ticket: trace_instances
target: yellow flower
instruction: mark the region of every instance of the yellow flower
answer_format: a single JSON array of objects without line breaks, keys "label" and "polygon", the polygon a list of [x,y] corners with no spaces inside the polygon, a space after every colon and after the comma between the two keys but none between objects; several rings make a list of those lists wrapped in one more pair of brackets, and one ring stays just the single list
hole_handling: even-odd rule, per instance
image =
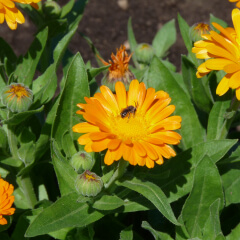
[{"label": "yellow flower", "polygon": [[194,53],[196,53],[196,57],[200,59],[209,59],[198,67],[197,77],[200,78],[214,70],[223,70],[227,73],[220,82],[216,90],[216,93],[221,96],[227,92],[229,88],[236,89],[236,96],[239,101],[240,99],[240,23],[240,10],[235,8],[232,12],[232,17],[234,28],[229,27],[225,29],[216,23],[211,23],[215,28],[220,31],[220,34],[211,30],[209,34],[201,35],[205,39],[195,42],[192,51]]},{"label": "yellow flower", "polygon": [[29,4],[35,8],[38,9],[37,1],[38,2],[42,1],[40,0],[0,0],[0,24],[4,22],[4,18],[5,19],[10,29],[14,30],[17,28],[17,24],[23,24],[25,21],[24,17],[20,11],[16,8],[15,2],[25,4]]},{"label": "yellow flower", "polygon": [[138,80],[133,80],[129,86],[129,90],[127,93],[122,82],[116,82],[116,94],[113,94],[109,88],[105,86],[100,87],[101,93],[97,93],[91,98],[85,98],[86,104],[76,104],[82,109],[76,112],[82,115],[87,122],[77,124],[73,127],[73,131],[79,133],[85,133],[77,139],[80,145],[85,145],[85,151],[90,152],[99,152],[108,149],[106,153],[104,161],[106,165],[111,165],[114,161],[118,161],[122,158],[133,165],[147,166],[149,168],[153,168],[155,163],[159,164],[163,164],[163,157],[168,159],[176,155],[175,151],[167,144],[179,144],[181,137],[179,134],[173,131],[181,127],[181,116],[170,116],[175,110],[175,105],[169,105],[171,99],[167,93],[163,91],[155,92],[155,88],[146,88],[144,83],[139,83]]},{"label": "yellow flower", "polygon": [[240,0],[229,0],[229,2],[237,2],[236,5],[236,7],[240,8]]},{"label": "yellow flower", "polygon": [[12,208],[12,205],[14,201],[14,196],[11,196],[13,192],[14,188],[12,184],[10,184],[6,181],[4,181],[0,176],[0,225],[5,225],[7,224],[7,220],[2,216],[11,215],[13,215],[15,211],[15,208]]},{"label": "yellow flower", "polygon": [[135,78],[133,74],[129,69],[129,62],[131,58],[132,54],[128,55],[125,46],[121,46],[119,50],[118,48],[115,56],[112,52],[111,56],[112,60],[109,60],[109,62],[104,61],[103,59],[98,56],[98,57],[102,63],[106,66],[111,65],[108,70],[108,72],[106,76],[102,79],[102,85],[107,85],[113,92],[113,90],[117,81],[121,81],[125,84],[126,88],[130,83]]}]

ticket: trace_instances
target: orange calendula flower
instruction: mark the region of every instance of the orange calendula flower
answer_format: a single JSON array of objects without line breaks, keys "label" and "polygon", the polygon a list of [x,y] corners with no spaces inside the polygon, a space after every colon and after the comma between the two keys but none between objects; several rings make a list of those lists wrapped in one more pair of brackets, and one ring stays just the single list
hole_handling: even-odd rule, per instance
[{"label": "orange calendula flower", "polygon": [[197,77],[200,78],[214,70],[223,70],[227,73],[220,82],[216,90],[216,93],[221,96],[227,92],[229,88],[236,89],[236,96],[239,101],[240,99],[240,24],[240,10],[235,8],[232,12],[232,17],[234,28],[229,27],[225,29],[216,23],[211,23],[215,28],[221,32],[219,33],[212,31],[208,34],[203,34],[201,38],[205,39],[195,42],[193,47],[192,52],[195,53],[197,58],[202,59],[209,59],[198,67]]},{"label": "orange calendula flower", "polygon": [[236,2],[236,7],[240,8],[240,0],[229,0],[229,2]]},{"label": "orange calendula flower", "polygon": [[0,225],[5,225],[7,224],[7,220],[4,217],[4,216],[9,215],[13,215],[15,211],[15,208],[12,208],[12,205],[14,201],[14,196],[12,196],[12,195],[14,188],[12,184],[10,184],[6,181],[4,181],[0,176]]},{"label": "orange calendula flower", "polygon": [[147,166],[149,168],[153,168],[155,163],[160,164],[164,162],[163,157],[168,159],[176,155],[175,151],[168,144],[174,145],[179,144],[181,137],[178,133],[173,131],[181,127],[181,116],[170,116],[175,110],[175,105],[169,105],[171,99],[167,93],[163,91],[155,91],[154,87],[146,89],[145,83],[139,83],[138,80],[133,80],[129,87],[129,91],[126,92],[123,82],[117,82],[115,88],[117,94],[113,94],[109,88],[105,86],[100,87],[101,93],[97,93],[91,98],[85,98],[86,104],[76,105],[82,109],[76,112],[82,115],[87,122],[77,124],[73,127],[73,131],[79,133],[85,133],[77,139],[80,145],[85,145],[85,151],[90,152],[99,152],[108,149],[106,153],[104,161],[106,165],[111,165],[114,161],[118,161],[122,158],[133,165]]},{"label": "orange calendula flower", "polygon": [[135,77],[131,71],[129,69],[129,62],[131,58],[132,54],[128,55],[125,46],[121,46],[119,50],[118,48],[115,56],[112,52],[111,56],[112,60],[109,60],[109,62],[104,61],[103,59],[99,57],[102,63],[106,66],[110,65],[107,75],[102,79],[102,85],[107,85],[113,92],[115,85],[116,81],[122,81],[125,85],[126,87],[130,84],[131,80],[135,79]]},{"label": "orange calendula flower", "polygon": [[5,19],[10,29],[14,30],[17,28],[17,24],[23,24],[25,21],[25,19],[21,12],[16,8],[15,2],[25,4],[29,4],[35,8],[38,9],[38,7],[37,3],[41,1],[42,0],[0,0],[0,24],[4,22]]}]

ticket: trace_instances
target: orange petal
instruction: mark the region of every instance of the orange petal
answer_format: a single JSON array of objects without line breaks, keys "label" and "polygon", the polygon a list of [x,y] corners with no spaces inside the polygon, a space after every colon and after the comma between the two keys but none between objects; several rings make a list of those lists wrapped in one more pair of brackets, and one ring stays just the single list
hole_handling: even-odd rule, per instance
[{"label": "orange petal", "polygon": [[126,108],[127,107],[127,103],[126,90],[124,84],[122,82],[118,81],[117,83],[116,81],[115,88],[116,92],[116,96],[119,108],[122,109]]},{"label": "orange petal", "polygon": [[123,140],[117,139],[113,139],[109,142],[108,147],[109,149],[114,150],[118,148],[122,141]]},{"label": "orange petal", "polygon": [[137,102],[138,98],[139,88],[139,84],[138,80],[132,80],[130,84],[128,94],[127,105],[130,106],[130,105],[135,106]]},{"label": "orange petal", "polygon": [[105,140],[95,141],[93,142],[91,146],[92,150],[95,152],[99,152],[104,150],[108,148],[107,147],[109,143],[111,140],[109,139],[103,139]]},{"label": "orange petal", "polygon": [[97,127],[97,126],[87,122],[82,122],[84,123],[79,123],[73,126],[72,128],[73,132],[82,133],[95,132],[99,132],[99,127]]}]

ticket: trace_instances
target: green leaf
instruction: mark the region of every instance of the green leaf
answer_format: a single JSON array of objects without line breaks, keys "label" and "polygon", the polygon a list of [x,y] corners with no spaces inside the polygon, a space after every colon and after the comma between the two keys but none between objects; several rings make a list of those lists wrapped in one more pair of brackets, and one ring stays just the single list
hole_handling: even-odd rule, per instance
[{"label": "green leaf", "polygon": [[228,236],[227,234],[226,240],[238,240],[240,235],[240,224],[238,224],[231,232]]},{"label": "green leaf", "polygon": [[55,140],[53,138],[52,143],[51,149],[52,155],[52,159],[54,167],[57,177],[61,195],[65,195],[70,193],[71,192],[76,191],[75,186],[75,182],[77,178],[77,174],[74,170],[74,169],[70,164],[62,155],[59,149]]},{"label": "green leaf", "polygon": [[[130,46],[131,53],[132,52],[134,52],[136,47],[137,47],[138,44],[135,38],[135,37],[132,26],[132,22],[131,18],[129,18],[128,23],[127,32],[128,30],[128,39]],[[136,67],[138,67],[138,64],[135,54],[133,54],[132,59]]]},{"label": "green leaf", "polygon": [[209,113],[212,107],[212,102],[210,98],[207,94],[204,87],[202,80],[203,79],[198,79],[196,76],[196,69],[194,65],[186,56],[182,56],[182,72],[183,80],[193,100],[197,107],[205,112]]},{"label": "green leaf", "polygon": [[152,170],[152,173],[156,173],[160,175],[165,172],[171,170],[168,178],[161,179],[161,181],[152,179],[152,181],[159,185],[164,192],[168,197],[168,201],[171,202],[175,201],[190,192],[192,187],[193,177],[193,172],[195,168],[201,159],[207,154],[211,157],[212,161],[215,163],[221,159],[231,148],[236,142],[236,140],[215,140],[202,143],[195,146],[191,149],[185,151],[179,154],[175,157],[166,161],[165,163],[158,168],[157,167]]},{"label": "green leaf", "polygon": [[132,225],[128,227],[121,231],[120,236],[120,240],[133,240],[133,234]]},{"label": "green leaf", "polygon": [[99,200],[95,201],[92,207],[99,210],[113,210],[120,207],[124,205],[124,201],[120,198],[116,196],[112,196],[104,195]]},{"label": "green leaf", "polygon": [[62,18],[66,16],[72,9],[74,5],[75,1],[76,0],[71,0],[69,1],[68,2],[68,3],[64,5],[61,9],[61,14],[60,18]]},{"label": "green leaf", "polygon": [[192,53],[192,48],[193,46],[191,37],[190,32],[190,28],[186,21],[182,18],[180,14],[178,12],[178,22],[181,34],[182,37],[189,54],[192,61],[194,62],[195,66],[198,66],[198,62],[195,56],[196,55]]},{"label": "green leaf", "polygon": [[220,19],[216,17],[212,14],[210,14],[210,22],[211,28],[217,31],[220,31],[216,29],[215,28],[212,24],[212,22],[218,23],[220,25],[224,28],[226,28],[228,25],[226,22],[221,19]]},{"label": "green leaf", "polygon": [[203,238],[207,239],[211,239],[215,240],[221,233],[222,235],[220,221],[219,217],[219,213],[220,209],[219,210],[221,200],[219,199],[217,199],[210,207],[210,213],[208,219],[205,224],[203,231]]},{"label": "green leaf", "polygon": [[198,228],[203,229],[206,222],[209,216],[209,209],[212,204],[218,199],[220,199],[220,210],[223,206],[223,192],[222,188],[221,179],[218,170],[213,162],[210,157],[206,155],[198,164],[195,170],[192,190],[189,196],[186,201],[182,210],[182,217],[186,227],[191,237],[200,237]]},{"label": "green leaf", "polygon": [[110,65],[106,66],[105,66],[98,68],[92,68],[87,70],[88,76],[89,81],[90,81],[96,76],[105,70],[109,68]]},{"label": "green leaf", "polygon": [[204,141],[205,133],[203,128],[200,124],[198,117],[192,104],[187,94],[184,92],[171,73],[158,58],[154,57],[150,65],[149,73],[148,78],[148,87],[152,87],[156,89],[156,91],[163,90],[169,94],[172,99],[171,103],[175,105],[176,107],[174,114],[182,117],[182,121],[183,123],[180,132],[182,136],[181,144],[186,149],[199,143]]},{"label": "green leaf", "polygon": [[225,116],[227,112],[227,111],[230,107],[231,101],[231,94],[229,93],[230,94],[225,94],[225,96],[218,97],[218,99],[214,104],[210,113],[208,121],[207,132],[207,138],[208,140],[219,139],[223,139],[225,138],[227,133],[228,133],[229,127],[227,123],[228,122]]},{"label": "green leaf", "polygon": [[[73,60],[69,68],[68,73],[66,77],[66,81],[61,94],[58,107],[57,112],[52,131],[52,136],[56,141],[60,149],[63,149],[65,143],[62,141],[62,137],[66,131],[69,131],[69,135],[71,136],[72,142],[77,139],[78,135],[73,133],[72,128],[74,125],[78,123],[77,119],[75,117],[77,109],[78,111],[77,103],[84,101],[84,97],[89,97],[90,94],[89,91],[88,79],[84,63],[79,53],[78,53]],[[78,90],[81,89],[81,91]]]},{"label": "green leaf", "polygon": [[75,33],[78,27],[78,23],[80,20],[80,16],[78,17],[77,17],[74,23],[67,34],[60,40],[53,53],[54,63],[50,65],[44,73],[33,82],[33,90],[32,88],[34,95],[34,103],[39,105],[47,102],[51,100],[55,93],[57,86],[57,78],[56,71],[66,50],[69,43],[71,39]]},{"label": "green leaf", "polygon": [[153,183],[145,181],[142,181],[136,178],[134,178],[130,180],[125,179],[122,181],[117,181],[117,185],[123,186],[128,188],[139,193],[149,200],[149,201],[153,203],[156,208],[170,221],[175,225],[179,225],[179,224],[175,217],[167,198],[163,192],[158,186]]},{"label": "green leaf", "polygon": [[83,227],[88,225],[98,220],[104,216],[104,214],[89,208],[89,205],[85,203],[81,203],[77,202],[78,194],[74,193],[69,194],[64,196],[59,199],[49,207],[43,210],[32,223],[27,230],[25,237],[32,237],[60,230],[61,229],[71,227]]},{"label": "green leaf", "polygon": [[9,118],[1,122],[1,124],[16,125],[24,121],[29,117],[32,115],[43,111],[44,107],[45,106],[41,106],[41,107],[35,110],[30,110],[25,112],[17,113],[13,115]]},{"label": "green leaf", "polygon": [[20,145],[22,146],[18,149],[17,153],[18,153],[19,160],[20,159],[25,165],[26,166],[32,163],[35,159],[34,160],[35,150],[35,145],[32,141],[27,143]]},{"label": "green leaf", "polygon": [[19,64],[18,65],[14,74],[17,76],[19,84],[20,83],[22,83],[27,86],[30,86],[32,82],[36,69],[36,68],[41,57],[41,56],[46,44],[48,35],[48,29],[47,27],[38,33],[24,58],[23,58],[21,63]]},{"label": "green leaf", "polygon": [[152,44],[153,47],[156,52],[156,55],[159,57],[164,57],[166,53],[169,49],[176,41],[176,34],[175,19],[172,19],[161,27],[161,28],[157,33],[154,38]]},{"label": "green leaf", "polygon": [[149,223],[145,221],[143,221],[141,227],[142,225],[142,229],[143,228],[150,231],[153,236],[155,240],[174,240],[166,233],[161,232],[154,229],[153,229]]}]

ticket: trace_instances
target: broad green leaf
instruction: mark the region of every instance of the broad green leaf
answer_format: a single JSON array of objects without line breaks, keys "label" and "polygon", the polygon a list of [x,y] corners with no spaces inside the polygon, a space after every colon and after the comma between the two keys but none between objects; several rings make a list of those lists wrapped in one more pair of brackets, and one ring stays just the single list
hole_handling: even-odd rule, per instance
[{"label": "broad green leaf", "polygon": [[35,145],[32,141],[27,143],[21,145],[21,146],[18,150],[17,152],[18,154],[19,159],[26,165],[24,166],[27,166],[33,162],[34,162],[35,158],[34,160],[35,150]]},{"label": "broad green leaf", "polygon": [[195,170],[192,190],[189,196],[186,201],[182,210],[182,217],[186,227],[191,237],[200,237],[198,228],[203,229],[206,222],[209,216],[209,209],[212,204],[218,199],[220,199],[220,210],[223,206],[223,192],[222,188],[221,179],[218,170],[213,162],[210,157],[206,156],[200,161]]},{"label": "broad green leaf", "polygon": [[64,196],[59,199],[49,207],[43,210],[32,223],[27,230],[25,237],[32,237],[60,230],[61,229],[71,227],[83,227],[94,222],[98,220],[104,216],[104,214],[90,208],[87,203],[81,203],[77,202],[78,194],[74,193],[69,194]]},{"label": "broad green leaf", "polygon": [[202,79],[198,79],[196,76],[196,69],[194,65],[186,56],[182,56],[182,74],[183,80],[193,100],[197,107],[205,112],[209,113],[211,109],[212,105],[211,99],[208,96],[203,85]]},{"label": "broad green leaf", "polygon": [[134,178],[129,180],[125,179],[122,181],[117,181],[117,185],[123,186],[128,188],[141,194],[142,195],[155,205],[156,208],[170,221],[176,225],[180,225],[179,224],[175,217],[167,198],[163,192],[158,186],[151,182],[143,181],[140,180],[136,178]]},{"label": "broad green leaf", "polygon": [[164,57],[166,53],[169,49],[176,41],[176,34],[175,19],[172,19],[161,27],[162,28],[158,31],[153,40],[152,45],[154,49],[157,56],[160,57]]},{"label": "broad green leaf", "polygon": [[209,115],[207,130],[207,139],[209,140],[220,139],[224,139],[229,129],[229,122],[226,118],[226,114],[228,109],[230,108],[231,100],[231,94],[229,93],[230,94],[225,94],[225,96],[219,97],[217,101],[215,102]]},{"label": "broad green leaf", "polygon": [[217,31],[219,30],[215,29],[215,28],[212,24],[212,22],[218,23],[220,25],[224,28],[226,28],[228,25],[226,22],[221,19],[216,17],[212,14],[210,14],[210,22],[211,28]]},{"label": "broad green leaf", "polygon": [[27,86],[30,86],[32,82],[36,69],[36,68],[41,57],[41,56],[46,44],[48,35],[48,28],[46,27],[36,35],[35,39],[29,49],[29,50],[26,55],[22,60],[22,61],[17,67],[14,74],[17,76],[19,84],[20,83],[22,83]]},{"label": "broad green leaf", "polygon": [[169,177],[160,180],[150,179],[155,183],[161,187],[161,188],[167,196],[169,202],[175,201],[190,192],[192,187],[193,177],[193,172],[195,168],[201,159],[207,154],[211,157],[212,161],[215,163],[221,159],[231,148],[236,142],[236,140],[215,140],[202,143],[195,146],[191,149],[185,151],[179,154],[175,157],[166,161],[165,163],[158,168],[157,167],[152,170],[152,173],[156,173],[160,175],[165,172],[170,170]]},{"label": "broad green leaf", "polygon": [[52,136],[56,141],[60,149],[63,149],[65,143],[62,141],[62,137],[66,131],[69,131],[72,141],[71,141],[73,145],[73,140],[77,139],[78,135],[73,133],[72,128],[74,125],[78,123],[77,119],[74,117],[77,110],[78,110],[77,103],[84,102],[84,97],[89,97],[90,94],[89,91],[88,79],[84,63],[79,53],[78,53],[73,60],[70,66],[66,77],[66,81],[61,94],[57,111],[52,131]]},{"label": "broad green leaf", "polygon": [[81,16],[77,17],[74,23],[67,34],[61,39],[54,50],[53,56],[54,60],[54,63],[50,65],[44,73],[33,82],[33,90],[32,88],[34,95],[34,103],[38,105],[41,104],[45,103],[51,100],[55,93],[57,86],[57,78],[56,71],[64,54],[71,39],[75,33],[77,29],[79,21]]},{"label": "broad green leaf", "polygon": [[116,196],[112,196],[104,195],[99,200],[95,201],[92,207],[99,210],[113,210],[120,207],[124,205],[124,201],[120,198]]},{"label": "broad green leaf", "polygon": [[221,227],[220,223],[219,214],[220,208],[219,210],[221,200],[219,199],[217,199],[210,207],[209,209],[210,213],[208,219],[205,224],[203,232],[203,237],[207,238],[205,239],[210,239],[214,240],[222,233],[221,231]]},{"label": "broad green leaf", "polygon": [[[137,47],[137,43],[138,44],[135,38],[135,37],[132,26],[132,22],[131,18],[129,18],[128,23],[127,29],[128,31],[128,39],[130,46],[131,52],[134,52],[136,47]],[[134,53],[132,57],[134,63],[136,67],[138,67],[138,63],[135,55]]]},{"label": "broad green leaf", "polygon": [[52,153],[52,159],[54,167],[57,177],[61,195],[65,195],[70,193],[71,192],[76,191],[75,186],[75,182],[77,178],[77,174],[74,170],[74,169],[67,160],[63,157],[61,152],[57,145],[56,141],[53,138],[52,143],[51,149]]},{"label": "broad green leaf", "polygon": [[239,240],[240,238],[239,239],[240,233],[240,224],[238,224],[231,232],[228,236],[227,234],[226,240]]},{"label": "broad green leaf", "polygon": [[132,225],[128,227],[121,231],[120,236],[120,240],[133,240],[133,234]]},{"label": "broad green leaf", "polygon": [[182,117],[182,126],[180,132],[182,136],[181,144],[186,149],[191,147],[199,143],[204,141],[205,135],[204,129],[200,124],[198,117],[192,104],[187,94],[184,92],[171,73],[158,58],[154,57],[150,65],[149,73],[148,78],[148,87],[152,87],[156,89],[156,91],[163,90],[167,92],[171,96],[172,100],[171,104],[175,105],[176,107],[174,114]]},{"label": "broad green leaf", "polygon": [[30,110],[25,112],[17,113],[13,115],[7,119],[1,122],[2,124],[15,125],[16,125],[24,121],[29,117],[32,115],[43,111],[44,107],[45,106],[41,106],[41,107],[35,110]]},{"label": "broad green leaf", "polygon": [[142,225],[142,229],[143,228],[150,231],[153,236],[155,240],[174,240],[166,233],[161,232],[154,229],[153,229],[149,223],[145,221],[143,221],[141,227]]}]

